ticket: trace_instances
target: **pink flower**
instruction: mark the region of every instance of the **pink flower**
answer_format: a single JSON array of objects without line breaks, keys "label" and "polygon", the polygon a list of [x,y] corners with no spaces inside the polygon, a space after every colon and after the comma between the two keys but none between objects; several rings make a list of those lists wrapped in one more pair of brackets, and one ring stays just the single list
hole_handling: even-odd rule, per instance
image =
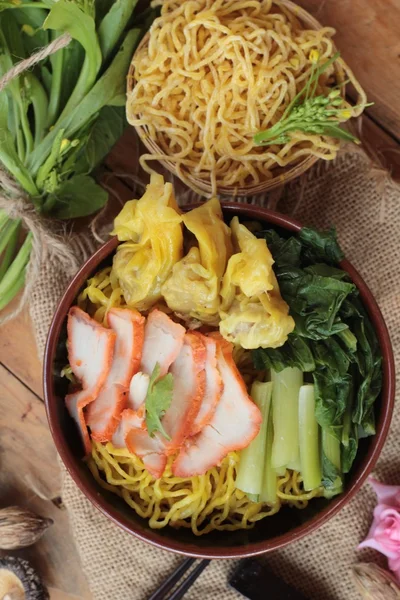
[{"label": "pink flower", "polygon": [[366,538],[358,547],[359,549],[369,547],[379,551],[387,557],[390,570],[394,572],[400,583],[400,486],[391,486],[383,484],[370,477],[369,480],[377,496],[378,503],[374,511],[374,519],[369,532]]}]

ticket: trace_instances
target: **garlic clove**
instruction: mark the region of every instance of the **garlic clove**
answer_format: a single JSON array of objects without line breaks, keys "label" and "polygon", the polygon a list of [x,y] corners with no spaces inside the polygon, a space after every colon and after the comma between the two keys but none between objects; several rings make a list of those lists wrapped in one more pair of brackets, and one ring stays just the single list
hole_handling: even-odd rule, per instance
[{"label": "garlic clove", "polygon": [[0,549],[7,550],[14,550],[26,547],[35,543],[44,533],[49,526],[53,523],[52,519],[42,517],[26,509],[14,506],[2,509],[0,509]]}]

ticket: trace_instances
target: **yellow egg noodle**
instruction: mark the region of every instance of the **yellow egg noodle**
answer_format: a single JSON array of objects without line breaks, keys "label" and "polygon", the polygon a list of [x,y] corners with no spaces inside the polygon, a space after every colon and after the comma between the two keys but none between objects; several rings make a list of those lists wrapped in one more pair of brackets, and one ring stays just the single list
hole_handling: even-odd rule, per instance
[{"label": "yellow egg noodle", "polygon": [[[277,503],[272,507],[251,501],[244,493],[235,487],[236,471],[239,461],[239,453],[233,451],[225,457],[219,466],[213,468],[203,475],[189,478],[180,478],[172,475],[171,468],[175,456],[170,456],[163,476],[156,481],[145,468],[141,459],[127,450],[114,448],[111,443],[103,444],[92,441],[92,453],[88,460],[88,465],[95,479],[103,488],[120,496],[138,515],[149,520],[150,528],[157,529],[167,526],[191,528],[195,535],[202,535],[214,530],[235,530],[252,528],[259,519],[276,514],[284,504],[300,509],[305,507],[311,498],[322,495],[322,488],[307,493],[303,491],[301,474],[287,469],[285,475],[277,480]],[[78,305],[103,324],[108,310],[114,306],[125,306],[125,300],[111,267],[107,267],[88,280],[87,285],[78,298]],[[259,375],[251,365],[249,352],[238,347],[234,350],[234,357],[249,386]]]},{"label": "yellow egg noodle", "polygon": [[[147,137],[162,153],[142,155],[140,160],[144,169],[151,173],[147,160],[167,160],[174,163],[180,177],[194,189],[192,174],[210,185],[214,196],[219,186],[243,187],[250,183],[256,184],[274,177],[274,171],[310,156],[329,160],[335,158],[340,142],[330,137],[297,131],[292,133],[290,141],[285,144],[266,147],[254,146],[254,134],[277,123],[292,100],[308,81],[312,67],[312,56],[318,56],[321,64],[334,55],[335,50],[332,40],[335,30],[326,26],[318,30],[308,29],[301,21],[302,10],[298,8],[298,18],[279,0],[156,0],[155,4],[161,5],[161,16],[155,20],[150,30],[148,44],[143,44],[136,54],[132,63],[133,87],[127,97],[127,117],[132,126],[143,127]],[[327,95],[333,86],[344,84],[346,77],[355,88],[359,97],[355,109],[343,101],[343,120],[360,115],[366,103],[366,95],[347,66],[340,58],[320,76],[316,94]]]}]

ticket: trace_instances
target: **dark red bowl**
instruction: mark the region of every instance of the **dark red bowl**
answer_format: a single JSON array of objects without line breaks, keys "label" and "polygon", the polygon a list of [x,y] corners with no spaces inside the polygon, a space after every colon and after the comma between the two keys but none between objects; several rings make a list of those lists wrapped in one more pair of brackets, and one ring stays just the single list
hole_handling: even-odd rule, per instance
[{"label": "dark red bowl", "polygon": [[[345,259],[340,266],[347,271],[359,290],[361,298],[367,310],[378,337],[383,357],[383,390],[376,403],[376,435],[360,441],[359,449],[355,463],[346,481],[344,493],[332,500],[316,499],[310,502],[305,510],[295,510],[285,507],[276,515],[258,522],[254,529],[232,532],[215,532],[198,538],[188,530],[176,530],[170,527],[159,530],[151,530],[146,521],[138,516],[120,499],[102,489],[96,482],[83,462],[79,440],[75,427],[66,410],[64,400],[67,390],[67,383],[59,375],[61,369],[67,362],[66,343],[66,321],[68,310],[74,303],[86,280],[100,268],[110,263],[117,244],[117,239],[113,238],[99,249],[83,266],[69,285],[56,310],[48,336],[44,364],[44,386],[46,409],[50,427],[57,449],[66,467],[80,489],[95,506],[117,525],[142,540],[164,549],[190,556],[212,558],[248,557],[278,549],[314,531],[336,514],[358,491],[375,465],[388,433],[394,404],[395,382],[394,360],[389,335],[380,310],[369,289],[354,267]],[[223,204],[224,215],[229,219],[236,215],[244,219],[257,220],[284,230],[296,232],[302,227],[299,223],[287,217],[262,208],[241,204]]]}]

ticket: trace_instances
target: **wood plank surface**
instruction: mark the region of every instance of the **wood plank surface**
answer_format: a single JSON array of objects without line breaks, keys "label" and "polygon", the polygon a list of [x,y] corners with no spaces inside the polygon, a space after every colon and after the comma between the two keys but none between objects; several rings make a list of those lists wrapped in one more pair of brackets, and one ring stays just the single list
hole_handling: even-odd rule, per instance
[{"label": "wood plank surface", "polygon": [[[40,540],[30,548],[14,552],[6,551],[1,554],[15,555],[28,559],[43,577],[46,584],[53,588],[52,600],[68,600],[70,595],[86,600],[91,597],[82,571],[77,553],[69,527],[68,516],[65,510],[57,507],[51,500],[60,496],[61,490],[60,472],[53,441],[49,431],[43,402],[1,364],[0,367],[0,508],[17,504],[49,518],[53,519],[54,523]],[[23,343],[23,338],[18,338],[15,348]]]},{"label": "wood plank surface", "polygon": [[42,368],[41,363],[37,354],[33,331],[33,326],[26,308],[19,316],[1,326],[0,335],[0,362],[38,396],[42,398]]},{"label": "wood plank surface", "polygon": [[399,108],[400,88],[400,0],[298,0],[298,3],[316,17],[323,25],[335,27],[336,31],[335,42],[343,57],[352,69],[367,93],[369,101],[376,103],[366,111],[392,135],[400,141],[400,112]]}]

